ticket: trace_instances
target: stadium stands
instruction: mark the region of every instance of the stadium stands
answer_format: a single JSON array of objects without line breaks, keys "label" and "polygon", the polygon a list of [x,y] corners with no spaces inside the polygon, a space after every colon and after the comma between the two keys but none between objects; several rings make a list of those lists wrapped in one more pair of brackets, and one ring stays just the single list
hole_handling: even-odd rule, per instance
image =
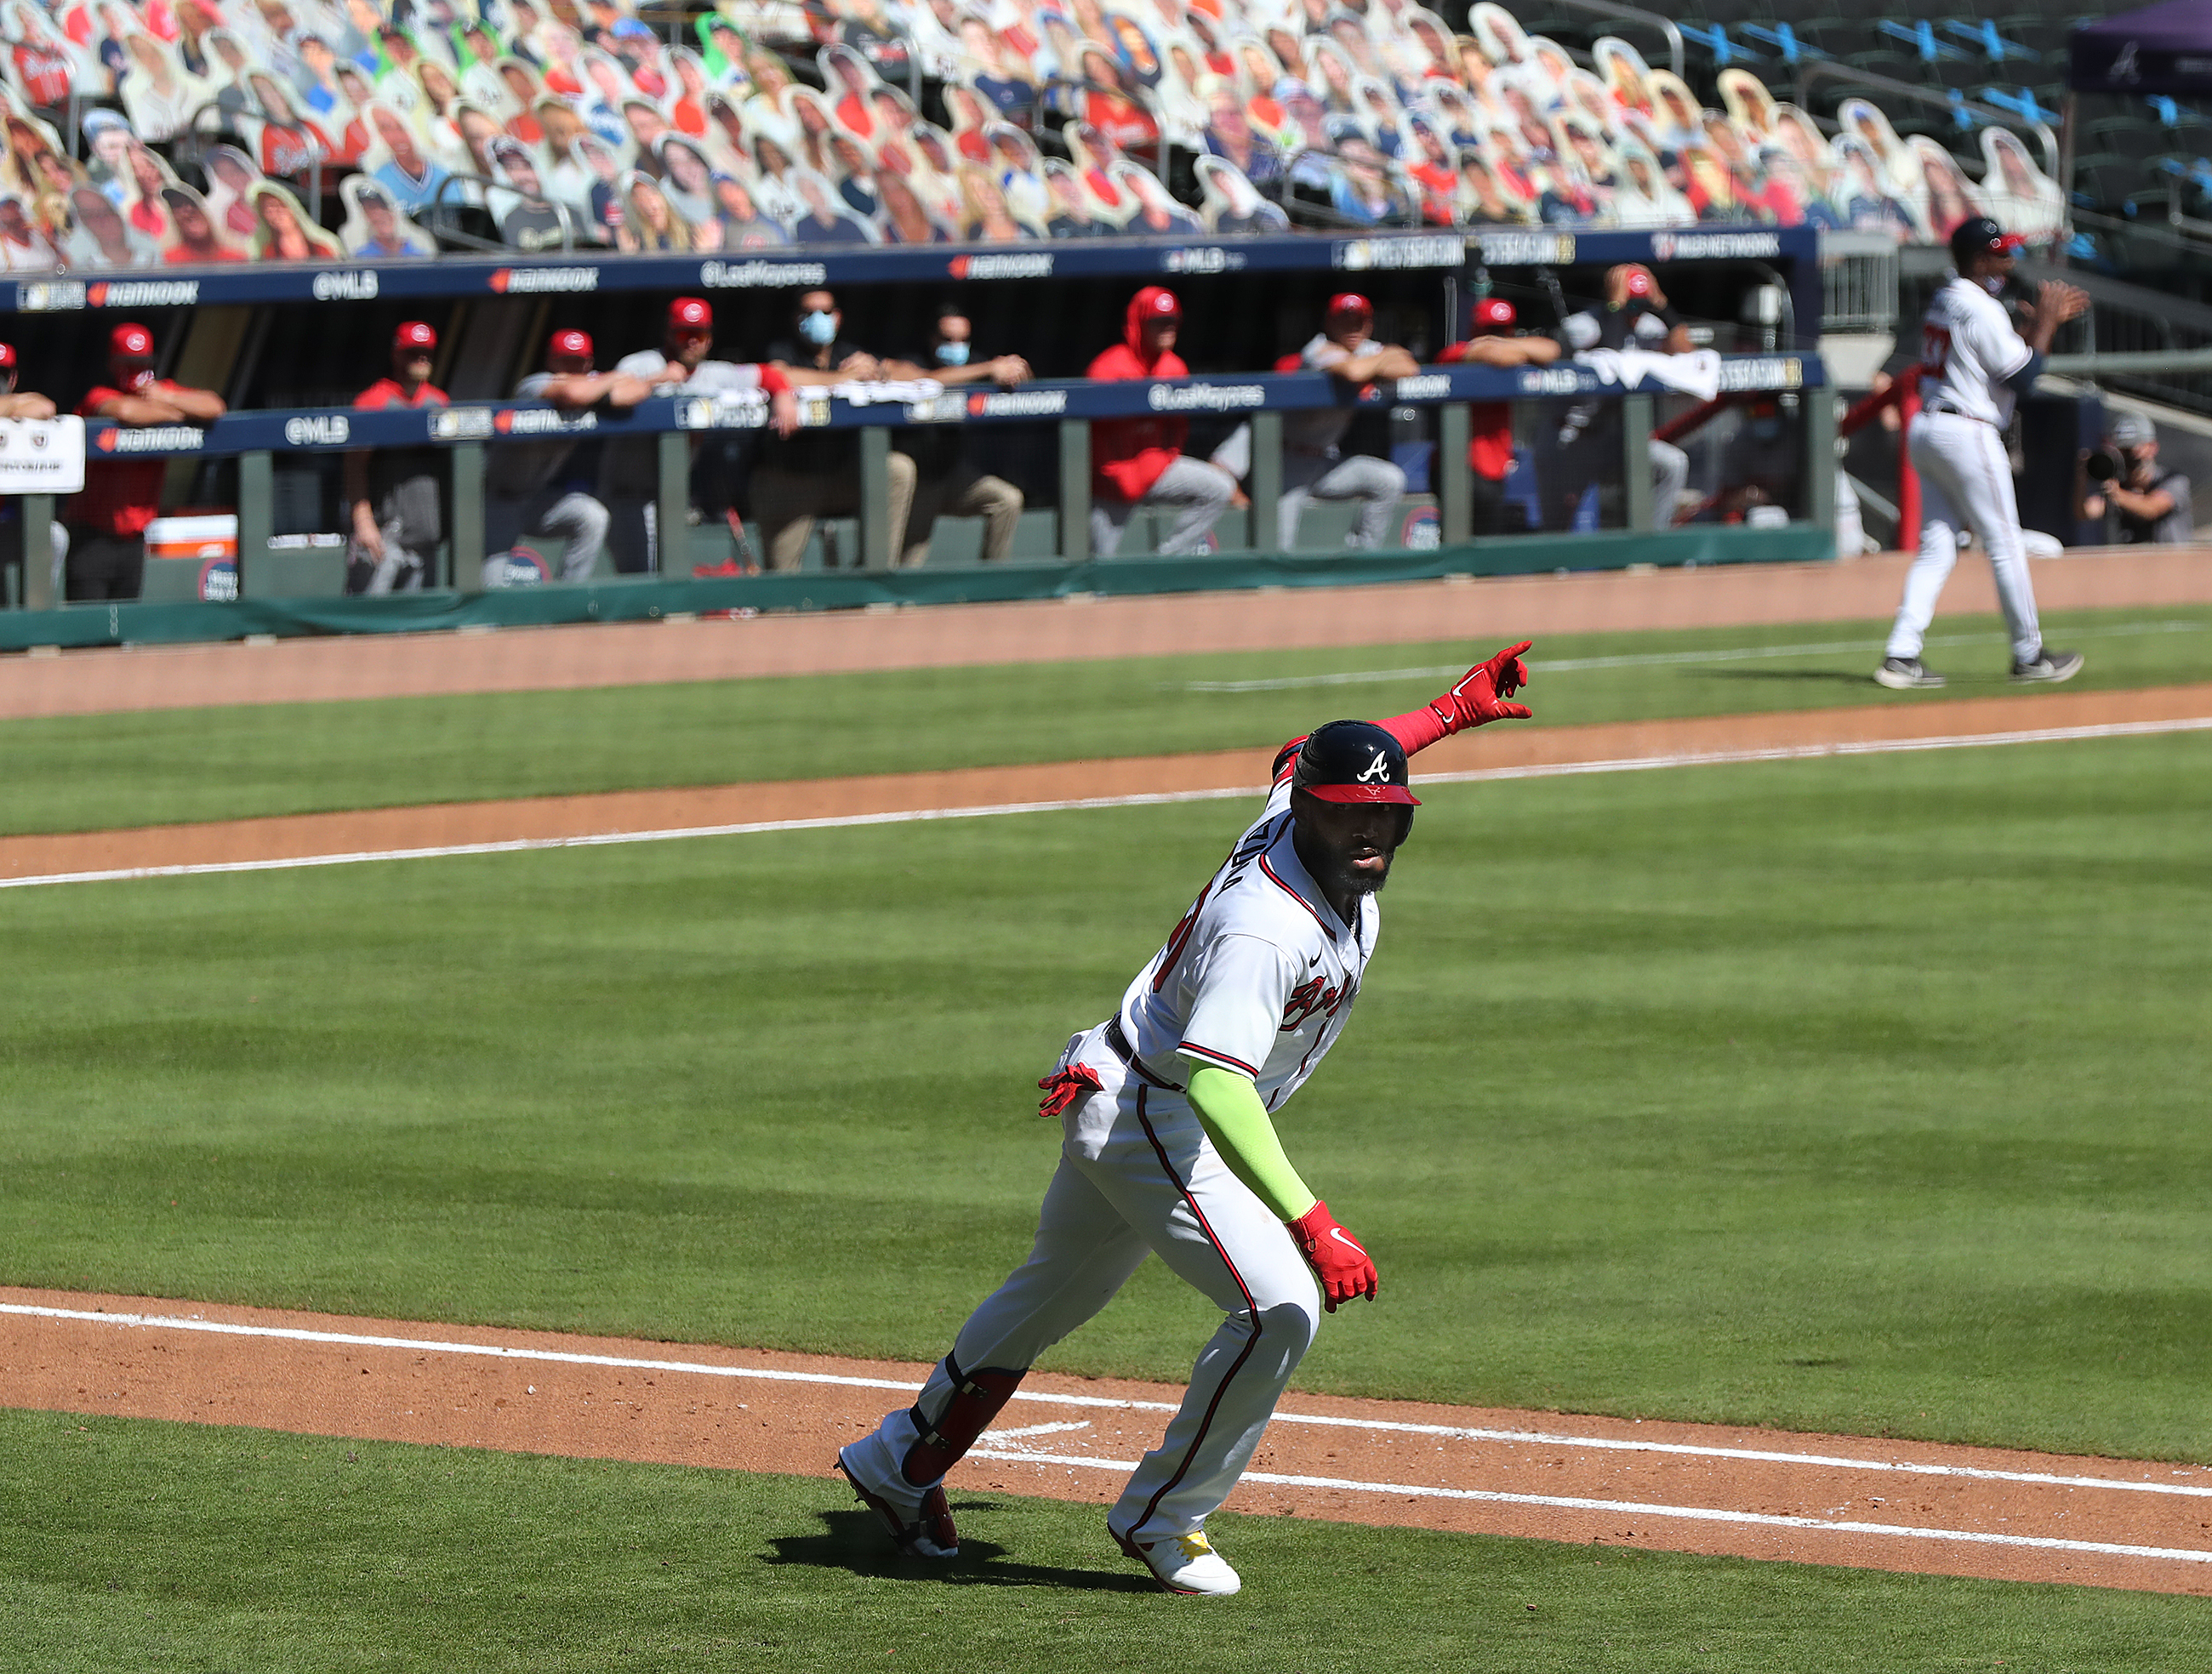
[{"label": "stadium stands", "polygon": [[[477,15],[436,0],[15,0],[1,19],[0,260],[16,273],[258,261],[428,258],[441,252],[757,252],[794,246],[963,243],[1425,225],[1677,226],[1701,221],[1878,229],[1936,244],[1963,215],[1984,211],[2038,241],[2058,232],[2065,200],[2035,130],[2062,98],[2066,19],[1954,0],[1948,15],[1904,20],[1834,15],[1830,0],[1700,0],[1669,11],[1689,48],[1681,76],[1653,66],[1627,38],[1653,26],[1564,5],[1527,23],[1489,0],[1457,16],[1366,0],[812,0],[638,15],[629,0],[490,0]],[[2072,188],[2084,209],[2197,201],[2208,127],[2198,112],[2170,100],[2117,106],[2090,124]],[[1811,70],[1855,71],[1926,91],[1934,105],[1823,75],[1818,114],[1792,100]]]}]

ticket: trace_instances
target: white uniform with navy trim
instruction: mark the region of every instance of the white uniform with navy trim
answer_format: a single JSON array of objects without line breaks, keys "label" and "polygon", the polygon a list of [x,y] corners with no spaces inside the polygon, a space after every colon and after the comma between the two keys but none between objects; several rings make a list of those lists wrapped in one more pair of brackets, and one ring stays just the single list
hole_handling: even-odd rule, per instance
[{"label": "white uniform with navy trim", "polygon": [[2040,650],[2040,633],[2002,429],[2012,415],[2015,393],[2002,380],[2028,365],[2032,349],[2014,328],[2004,306],[1979,284],[1957,276],[1938,291],[1923,321],[1923,364],[1938,368],[1938,376],[1922,379],[1923,409],[1910,426],[1906,446],[1923,487],[1923,518],[1919,546],[1885,655],[1917,659],[1943,586],[1955,564],[1960,531],[1972,529],[1991,563],[2016,662],[2030,661]]},{"label": "white uniform with navy trim", "polygon": [[[1322,1317],[1318,1287],[1283,1223],[1223,1162],[1182,1093],[1188,1074],[1203,1064],[1251,1073],[1270,1109],[1279,1108],[1340,1036],[1375,942],[1379,917],[1372,896],[1362,897],[1355,924],[1341,922],[1299,861],[1291,839],[1287,767],[1262,813],[1128,991],[1115,1016],[1073,1038],[1059,1062],[1092,1068],[1102,1088],[1065,1112],[1060,1161],[1044,1199],[1032,1254],[961,1328],[951,1357],[963,1368],[1024,1368],[1104,1306],[1151,1252],[1223,1309],[1224,1321],[1197,1360],[1187,1395],[1159,1447],[1144,1457],[1108,1519],[1115,1533],[1152,1542],[1196,1531],[1235,1485]],[[880,1431],[890,1458],[899,1458],[916,1432],[904,1412],[888,1415]],[[942,1411],[952,1387],[941,1364],[917,1404]]]}]

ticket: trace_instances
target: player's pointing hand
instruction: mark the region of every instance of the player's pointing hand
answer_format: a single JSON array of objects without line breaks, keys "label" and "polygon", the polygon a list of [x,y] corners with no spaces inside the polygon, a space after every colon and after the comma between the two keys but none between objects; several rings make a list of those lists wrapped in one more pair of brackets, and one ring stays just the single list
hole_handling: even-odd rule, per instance
[{"label": "player's pointing hand", "polygon": [[1453,732],[1498,719],[1533,718],[1530,708],[1508,701],[1529,680],[1528,669],[1521,656],[1534,642],[1522,642],[1502,651],[1470,670],[1468,675],[1431,705]]}]

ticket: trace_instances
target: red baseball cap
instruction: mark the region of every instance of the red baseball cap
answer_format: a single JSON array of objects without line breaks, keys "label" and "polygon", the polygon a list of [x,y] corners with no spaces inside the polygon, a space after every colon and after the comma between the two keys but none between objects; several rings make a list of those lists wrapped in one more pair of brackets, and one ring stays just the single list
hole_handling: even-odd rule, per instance
[{"label": "red baseball cap", "polygon": [[1625,282],[1626,292],[1632,296],[1644,296],[1650,294],[1653,287],[1653,282],[1648,274],[1640,270],[1629,272]]},{"label": "red baseball cap", "polygon": [[150,332],[142,325],[125,323],[115,327],[110,335],[110,354],[112,358],[136,361],[150,361],[154,355],[154,340]]},{"label": "red baseball cap", "polygon": [[396,330],[392,345],[395,350],[403,349],[428,351],[436,349],[438,340],[434,330],[425,322],[410,321],[401,324]]},{"label": "red baseball cap", "polygon": [[695,297],[679,297],[671,302],[667,315],[667,328],[675,331],[712,331],[713,326],[713,312],[710,306],[705,300]]},{"label": "red baseball cap", "polygon": [[588,334],[580,330],[569,329],[555,332],[550,340],[548,350],[549,357],[592,359],[594,352],[592,340]]},{"label": "red baseball cap", "polygon": [[1352,315],[1371,320],[1374,312],[1371,304],[1364,295],[1352,293],[1334,294],[1328,300],[1325,311],[1328,317],[1333,318],[1341,315]]},{"label": "red baseball cap", "polygon": [[0,343],[0,368],[11,369],[15,368],[17,363],[15,352],[10,343]]},{"label": "red baseball cap", "polygon": [[1499,297],[1489,297],[1477,303],[1473,311],[1473,326],[1477,332],[1504,331],[1512,327],[1517,323],[1517,311],[1510,301]]},{"label": "red baseball cap", "polygon": [[1152,287],[1140,300],[1140,310],[1147,316],[1157,318],[1180,318],[1182,311],[1179,300],[1172,292],[1163,288]]}]

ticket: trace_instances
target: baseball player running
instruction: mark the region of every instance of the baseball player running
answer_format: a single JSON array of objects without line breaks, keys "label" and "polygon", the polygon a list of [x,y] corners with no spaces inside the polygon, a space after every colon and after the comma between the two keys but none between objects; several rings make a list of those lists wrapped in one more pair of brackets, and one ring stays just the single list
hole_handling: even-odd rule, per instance
[{"label": "baseball player running", "polygon": [[1941,687],[1946,681],[1919,660],[1938,597],[1955,563],[1960,531],[1972,529],[1988,555],[2012,643],[2012,678],[2020,682],[2062,682],[2078,673],[2084,659],[2078,652],[2050,650],[2043,646],[2003,436],[2017,395],[2032,390],[2057,327],[2087,309],[2086,293],[2055,281],[2041,285],[2027,339],[2017,334],[1998,295],[2013,270],[2019,240],[1986,216],[1963,221],[1949,240],[1957,275],[1937,292],[1923,323],[1922,408],[1907,433],[1908,452],[1923,485],[1923,520],[1918,549],[1876,680],[1895,690]]},{"label": "baseball player running", "polygon": [[1429,705],[1386,722],[1334,721],[1279,750],[1267,803],[1107,1020],[1073,1036],[1042,1087],[1042,1113],[1062,1123],[1061,1161],[1044,1198],[1032,1254],[969,1318],[911,1406],[888,1414],[872,1434],[840,1451],[836,1465],[906,1554],[949,1558],[958,1546],[942,1480],[1004,1407],[1040,1354],[1101,1310],[1152,1252],[1224,1312],[1160,1445],[1144,1458],[1108,1518],[1109,1533],[1170,1592],[1219,1595],[1238,1591],[1238,1574],[1209,1544],[1203,1525],[1240,1477],[1285,1386],[1315,1336],[1322,1310],[1377,1292],[1371,1257],[1300,1177],[1277,1138],[1272,1118],[1340,1037],[1376,942],[1379,892],[1413,822],[1408,755],[1458,730],[1531,713],[1509,699],[1528,679],[1522,644],[1495,654]]}]

